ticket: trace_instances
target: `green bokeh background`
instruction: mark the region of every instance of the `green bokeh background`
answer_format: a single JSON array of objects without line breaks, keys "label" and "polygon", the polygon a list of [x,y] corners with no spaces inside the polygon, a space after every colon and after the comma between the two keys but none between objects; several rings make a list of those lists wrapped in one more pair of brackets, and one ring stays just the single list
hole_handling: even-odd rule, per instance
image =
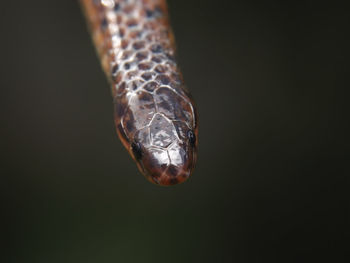
[{"label": "green bokeh background", "polygon": [[198,164],[192,178],[182,185],[165,188],[152,185],[142,177],[116,136],[113,121],[113,109],[109,86],[101,69],[77,1],[39,1],[5,1],[1,7],[1,112],[1,199],[4,205],[3,214],[4,262],[75,262],[177,262],[314,262],[321,258],[336,262],[345,262],[346,243],[341,240],[348,234],[344,228],[348,224],[349,200],[346,196],[349,171],[345,127],[349,117],[345,110],[347,97],[345,93],[347,60],[344,53],[348,48],[348,15],[345,8],[334,2],[325,4],[306,1],[301,4],[276,1],[168,1],[178,49],[178,59],[188,86],[197,102],[200,124]]}]

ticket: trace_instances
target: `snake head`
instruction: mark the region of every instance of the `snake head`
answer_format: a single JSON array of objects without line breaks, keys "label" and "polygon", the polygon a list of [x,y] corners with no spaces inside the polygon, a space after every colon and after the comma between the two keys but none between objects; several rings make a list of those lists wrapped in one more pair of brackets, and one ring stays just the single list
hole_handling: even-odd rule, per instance
[{"label": "snake head", "polygon": [[130,147],[130,151],[140,170],[144,174],[147,179],[156,184],[163,185],[172,185],[184,182],[192,173],[196,160],[197,141],[195,132],[184,123],[179,121],[171,121],[161,114],[156,114],[149,126],[141,130],[136,134],[135,138]]},{"label": "snake head", "polygon": [[197,119],[193,102],[190,96],[184,93],[180,95],[175,90],[168,87],[161,86],[151,93],[141,90],[122,96],[116,98],[115,120],[118,134],[125,147],[133,158],[137,163],[139,169],[149,181],[159,185],[173,185],[183,182],[191,175],[196,161],[197,151],[197,139],[198,131]]}]

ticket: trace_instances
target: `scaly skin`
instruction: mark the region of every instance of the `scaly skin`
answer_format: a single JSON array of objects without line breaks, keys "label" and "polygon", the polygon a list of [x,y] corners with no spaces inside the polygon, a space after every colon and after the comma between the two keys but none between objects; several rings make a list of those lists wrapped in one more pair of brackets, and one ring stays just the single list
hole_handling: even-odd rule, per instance
[{"label": "scaly skin", "polygon": [[189,177],[193,170],[196,160],[198,125],[194,104],[189,93],[185,88],[181,74],[174,59],[175,51],[173,34],[169,25],[165,0],[81,0],[81,4],[84,10],[102,66],[111,84],[115,107],[115,123],[118,135],[126,149],[137,163],[140,170],[151,182],[162,185],[171,185],[183,182]]}]

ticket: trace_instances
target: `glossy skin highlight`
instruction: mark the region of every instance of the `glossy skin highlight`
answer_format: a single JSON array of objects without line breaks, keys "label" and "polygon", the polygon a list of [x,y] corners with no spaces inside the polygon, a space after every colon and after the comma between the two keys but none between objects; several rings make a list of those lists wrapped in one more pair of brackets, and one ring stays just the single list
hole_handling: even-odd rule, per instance
[{"label": "glossy skin highlight", "polygon": [[175,53],[174,40],[168,21],[165,1],[161,0],[81,0],[96,47],[104,70],[112,85],[112,93],[115,105],[115,123],[118,135],[125,147],[136,162],[139,169],[149,181],[161,185],[171,185],[183,182],[191,175],[196,161],[198,126],[195,107],[192,99],[189,93],[185,88],[182,76],[174,58]]}]

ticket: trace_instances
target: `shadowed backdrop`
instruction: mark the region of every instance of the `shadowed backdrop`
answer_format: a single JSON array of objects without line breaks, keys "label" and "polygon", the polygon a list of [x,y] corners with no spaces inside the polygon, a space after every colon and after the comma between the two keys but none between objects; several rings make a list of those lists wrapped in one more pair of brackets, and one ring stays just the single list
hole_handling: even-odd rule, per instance
[{"label": "shadowed backdrop", "polygon": [[348,234],[344,229],[348,223],[349,201],[346,197],[349,168],[345,153],[349,151],[345,127],[349,117],[345,112],[346,63],[345,54],[348,47],[348,15],[343,7],[333,2],[324,4],[307,1],[301,4],[276,1],[168,1],[178,52],[178,60],[186,82],[197,104],[200,122],[198,163],[193,175],[185,184],[165,188],[150,184],[141,174],[117,138],[113,121],[113,108],[109,85],[102,71],[77,1],[5,1],[0,8],[1,48],[1,105],[1,198],[4,223],[4,262],[213,262],[297,262],[322,258],[345,263],[346,244],[341,240]]}]

